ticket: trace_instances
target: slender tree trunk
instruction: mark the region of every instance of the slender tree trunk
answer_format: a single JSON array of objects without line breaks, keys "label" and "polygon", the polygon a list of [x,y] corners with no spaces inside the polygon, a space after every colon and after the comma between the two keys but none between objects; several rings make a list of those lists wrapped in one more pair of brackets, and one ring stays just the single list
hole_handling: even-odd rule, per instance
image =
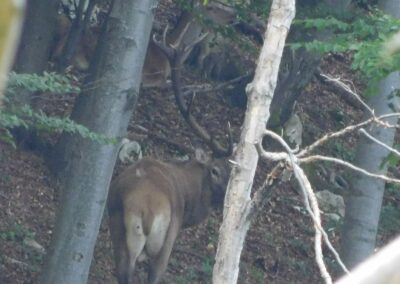
[{"label": "slender tree trunk", "polygon": [[[60,175],[65,177],[61,180],[63,196],[56,218],[56,224],[51,246],[42,275],[41,283],[48,284],[60,283],[75,284],[86,283],[95,243],[107,198],[108,189],[117,154],[118,145],[100,145],[93,141],[85,140],[78,136],[63,135],[65,159],[65,167]],[[74,120],[87,126],[93,131],[112,137],[119,137],[124,136],[135,105],[137,100],[141,79],[141,74],[154,15],[155,1],[141,0],[115,0],[107,22],[105,33],[102,38],[103,42],[102,47],[96,51],[97,62],[89,82],[93,86],[80,96],[76,103],[72,116]]]},{"label": "slender tree trunk", "polygon": [[62,53],[59,63],[58,69],[60,72],[64,71],[67,66],[69,65],[72,58],[75,53],[80,40],[82,37],[85,29],[89,29],[89,22],[94,8],[98,0],[80,0],[76,13],[76,17],[73,21],[70,30],[68,34],[68,38],[64,47]]},{"label": "slender tree trunk", "polygon": [[[302,93],[304,89],[310,82],[320,64],[323,54],[309,51],[304,48],[293,49],[289,46],[284,49],[276,90],[270,108],[271,116],[268,122],[268,128],[274,129],[282,126],[288,121],[292,114],[296,102]],[[289,42],[312,42],[313,40],[322,41],[330,41],[334,35],[332,29],[326,29],[322,31],[306,29],[301,26],[294,26],[291,30],[288,39]],[[298,11],[304,11],[309,10],[311,6],[314,10],[316,5],[324,5],[324,12],[328,9],[333,16],[340,17],[343,13],[349,9],[350,0],[324,0],[310,4],[302,1],[302,5],[298,4]],[[315,16],[321,16],[320,14]]]},{"label": "slender tree trunk", "polygon": [[[346,202],[346,212],[344,223],[342,238],[342,256],[346,264],[351,268],[361,262],[374,252],[382,201],[385,187],[384,181],[362,175],[355,175],[352,180],[350,193]],[[382,165],[389,152],[388,150],[364,137],[362,137],[359,142],[355,162],[359,166],[371,172],[382,174],[387,174],[387,165]],[[378,94],[370,99],[370,105],[375,111],[375,115],[380,115],[393,112],[393,107],[397,105],[398,109],[398,98],[394,93],[400,89],[400,72],[394,72],[380,82],[379,87]],[[367,131],[377,139],[390,146],[393,145],[395,132],[395,128],[386,128],[374,126]],[[387,0],[380,3],[383,11],[393,16],[400,17],[400,0]],[[392,118],[387,120],[391,124],[397,124],[398,118]]]},{"label": "slender tree trunk", "polygon": [[[56,23],[57,10],[60,0],[42,0],[40,1],[28,1],[27,12],[22,35],[21,42],[19,47],[14,69],[18,73],[42,73],[45,69],[47,65]],[[30,104],[30,92],[26,91],[22,91],[18,93],[18,102]]]},{"label": "slender tree trunk", "polygon": [[273,0],[270,17],[265,35],[265,41],[259,58],[254,80],[247,88],[249,100],[239,146],[236,153],[235,164],[229,183],[225,200],[223,224],[220,229],[218,248],[213,273],[213,283],[236,283],[238,278],[240,257],[246,234],[250,224],[249,214],[251,207],[250,193],[258,160],[256,145],[266,125],[269,115],[269,108],[276,84],[281,56],[290,25],[295,13],[295,0]]}]

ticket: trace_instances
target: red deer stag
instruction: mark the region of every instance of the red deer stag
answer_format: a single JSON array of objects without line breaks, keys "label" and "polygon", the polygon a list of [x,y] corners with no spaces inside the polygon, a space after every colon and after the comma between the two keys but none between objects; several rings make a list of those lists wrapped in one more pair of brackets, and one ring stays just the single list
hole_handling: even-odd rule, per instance
[{"label": "red deer stag", "polygon": [[[167,80],[170,75],[170,65],[168,59],[162,50],[152,41],[150,41],[148,47],[143,68],[142,87],[161,87],[167,85]],[[80,39],[77,43],[76,49],[71,59],[71,65],[80,71],[87,71],[89,67],[91,59],[94,54],[97,44],[99,36],[99,30],[91,27],[86,26]],[[57,18],[57,28],[54,40],[56,43],[51,53],[51,59],[59,64],[63,60],[64,50],[67,44],[69,34],[71,30],[72,24],[71,20],[64,14],[60,14]],[[189,26],[193,24],[193,15],[189,12],[183,12],[172,32],[167,37],[167,43],[173,45],[179,40],[182,34]],[[201,32],[199,29],[191,32],[196,36]],[[190,40],[192,36],[185,36]]]},{"label": "red deer stag", "polygon": [[210,159],[202,150],[196,149],[196,159],[184,162],[162,162],[157,160],[145,158],[136,164],[129,167],[112,183],[108,206],[110,218],[110,228],[116,262],[118,284],[133,284],[135,264],[147,258],[149,263],[148,283],[157,283],[166,269],[173,246],[180,229],[196,225],[207,217],[210,205],[222,204],[229,175],[227,162],[223,159]]},{"label": "red deer stag", "polygon": [[[202,150],[196,149],[194,159],[184,162],[163,162],[152,159],[144,159],[129,167],[119,175],[111,185],[108,206],[110,221],[110,229],[116,263],[116,271],[119,284],[132,284],[134,280],[134,272],[136,263],[147,258],[149,262],[148,283],[154,284],[159,282],[166,269],[173,246],[180,229],[198,224],[207,217],[210,205],[222,205],[230,172],[226,158],[209,158]],[[171,76],[172,84],[178,106],[185,119],[192,127],[196,134],[204,138],[213,150],[215,157],[226,157],[232,155],[232,138],[229,130],[229,143],[226,149],[206,132],[190,112],[193,99],[185,106],[184,94],[180,82],[180,74],[183,62],[193,46],[204,38],[204,35],[195,40],[189,45],[182,44],[182,35],[176,45],[167,45],[165,30],[162,44],[153,39],[155,44],[164,52],[171,65]]]}]

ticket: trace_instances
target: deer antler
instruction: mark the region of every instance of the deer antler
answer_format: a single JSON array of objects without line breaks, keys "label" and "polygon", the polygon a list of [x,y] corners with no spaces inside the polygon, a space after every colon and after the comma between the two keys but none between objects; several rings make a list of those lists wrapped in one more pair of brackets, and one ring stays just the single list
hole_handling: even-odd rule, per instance
[{"label": "deer antler", "polygon": [[183,44],[183,38],[189,27],[190,23],[188,23],[175,43],[167,44],[166,37],[168,26],[164,29],[162,42],[157,41],[153,35],[153,41],[164,53],[170,62],[171,68],[171,78],[173,91],[178,108],[185,120],[192,128],[196,134],[208,144],[216,156],[229,156],[233,153],[232,132],[228,122],[228,147],[226,148],[221,145],[213,136],[208,133],[206,129],[199,124],[196,119],[191,113],[191,110],[195,95],[193,93],[187,105],[184,99],[184,92],[182,91],[181,74],[182,65],[190,52],[191,52],[194,46],[203,40],[209,33],[204,33],[188,45]]}]

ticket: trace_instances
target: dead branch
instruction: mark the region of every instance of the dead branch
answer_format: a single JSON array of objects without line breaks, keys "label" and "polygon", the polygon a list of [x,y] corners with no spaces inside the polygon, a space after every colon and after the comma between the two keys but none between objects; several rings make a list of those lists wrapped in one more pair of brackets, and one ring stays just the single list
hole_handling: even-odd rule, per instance
[{"label": "dead branch", "polygon": [[260,187],[255,190],[253,197],[251,201],[251,210],[249,214],[249,219],[253,219],[255,215],[259,212],[261,212],[265,204],[267,199],[270,197],[273,190],[281,184],[279,178],[282,174],[285,169],[285,162],[280,162],[268,173],[264,183]]},{"label": "dead branch", "polygon": [[358,124],[350,125],[336,132],[326,134],[322,137],[308,146],[301,150],[297,156],[299,158],[303,157],[311,152],[331,139],[340,137],[352,132],[373,122],[378,124],[384,127],[394,127],[398,128],[399,126],[395,125],[391,125],[384,121],[385,118],[396,116],[400,117],[400,113],[393,113],[389,114],[382,115],[377,117],[375,116],[359,123]]},{"label": "dead branch", "polygon": [[400,157],[400,152],[393,148],[388,146],[384,143],[374,137],[368,133],[365,129],[362,128],[358,131],[361,133],[365,135],[366,137],[374,142],[379,145],[391,152],[395,154]]},{"label": "dead branch", "polygon": [[24,268],[30,270],[34,270],[34,269],[31,265],[27,263],[10,257],[6,255],[3,255],[4,258],[8,263],[16,265],[22,268]]},{"label": "dead branch", "polygon": [[316,78],[322,83],[326,85],[327,87],[333,91],[333,93],[341,98],[354,108],[357,109],[362,109],[363,107],[363,103],[361,103],[358,99],[353,96],[352,92],[350,92],[348,87],[344,87],[340,84],[338,83],[338,79],[333,78],[330,76],[322,73],[321,69],[320,71],[315,74]]},{"label": "dead branch", "polygon": [[[348,86],[337,79],[332,79],[325,76],[343,88],[350,94],[367,110],[371,117],[360,123],[348,126],[336,132],[327,134],[299,152],[297,149],[291,149],[281,136],[269,130],[264,130],[256,145],[260,157],[274,161],[281,161],[292,168],[295,177],[302,191],[304,205],[314,224],[315,232],[315,240],[314,245],[316,259],[320,272],[326,283],[332,283],[332,279],[328,272],[323,259],[322,248],[322,239],[333,254],[337,261],[344,271],[348,272],[339,255],[330,242],[327,234],[321,224],[320,212],[316,198],[312,187],[308,179],[300,165],[302,163],[321,160],[324,161],[334,162],[371,177],[382,179],[388,182],[400,183],[400,179],[392,178],[382,175],[371,173],[348,162],[336,158],[319,155],[305,156],[317,147],[325,143],[330,139],[339,137],[354,131],[358,129],[372,141],[379,144],[386,149],[398,155],[398,151],[376,139],[367,133],[362,127],[371,123],[375,123],[379,126],[384,127],[391,127],[399,128],[399,125],[392,125],[384,119],[395,116],[398,117],[400,113],[394,113],[376,116],[373,109],[372,109],[362,101],[361,97],[351,90]],[[269,136],[280,143],[286,152],[268,152],[262,148],[262,139],[265,136]],[[354,278],[349,277],[350,281],[342,283],[389,283],[380,281],[370,281],[360,282]],[[395,280],[393,272],[388,279]],[[393,266],[397,262],[393,261]],[[365,272],[359,274],[362,276]],[[400,248],[396,248],[399,252]]]},{"label": "dead branch", "polygon": [[336,163],[347,167],[353,170],[361,173],[370,177],[381,179],[387,182],[394,183],[400,183],[400,179],[391,178],[384,175],[376,174],[367,171],[350,163],[337,158],[319,155],[313,155],[303,158],[299,159],[299,163],[306,163],[316,161],[324,161]]},{"label": "dead branch", "polygon": [[342,82],[340,78],[333,78],[329,76],[324,74],[320,74],[320,76],[329,82],[331,82],[335,85],[343,90],[348,94],[355,98],[358,103],[366,110],[372,115],[374,115],[374,111],[367,105],[357,93],[353,91],[351,87]]},{"label": "dead branch", "polygon": [[279,142],[287,152],[275,153],[265,151],[262,146],[262,138],[257,146],[259,155],[265,158],[271,158],[275,159],[280,156],[287,163],[292,167],[295,177],[299,184],[303,194],[304,202],[307,211],[313,220],[315,229],[315,245],[316,261],[319,267],[322,276],[325,280],[326,283],[332,283],[332,279],[328,272],[325,264],[323,260],[322,247],[321,242],[322,238],[335,257],[338,262],[344,271],[349,272],[341,260],[339,255],[332,245],[326,233],[321,224],[320,211],[318,205],[318,203],[311,185],[306,175],[299,165],[299,161],[294,152],[281,136],[269,130],[264,130],[263,137],[267,135]]}]

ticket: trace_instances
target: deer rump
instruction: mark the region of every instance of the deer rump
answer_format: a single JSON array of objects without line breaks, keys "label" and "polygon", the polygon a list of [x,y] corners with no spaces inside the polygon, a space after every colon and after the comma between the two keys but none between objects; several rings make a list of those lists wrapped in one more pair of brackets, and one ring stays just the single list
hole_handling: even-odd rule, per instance
[{"label": "deer rump", "polygon": [[129,167],[111,184],[108,207],[110,219],[110,229],[116,261],[118,284],[134,283],[134,271],[136,262],[148,259],[149,263],[148,283],[157,283],[166,269],[173,245],[180,229],[198,224],[207,217],[210,205],[217,205],[222,203],[228,178],[228,172],[225,165],[221,166],[215,164],[226,164],[226,162],[215,160],[211,163],[208,163],[196,157],[196,160],[184,162],[167,163],[151,159],[144,159],[136,164]]}]

